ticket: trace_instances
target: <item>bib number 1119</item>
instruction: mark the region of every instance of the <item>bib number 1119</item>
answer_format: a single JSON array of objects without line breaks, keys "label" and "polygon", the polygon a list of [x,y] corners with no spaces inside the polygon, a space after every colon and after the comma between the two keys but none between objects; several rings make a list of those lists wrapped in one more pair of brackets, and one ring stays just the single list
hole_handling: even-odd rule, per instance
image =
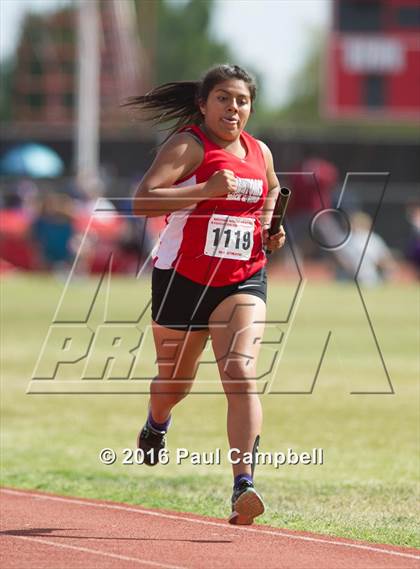
[{"label": "bib number 1119", "polygon": [[254,218],[219,215],[214,214],[210,219],[208,224],[205,250],[205,254],[210,256],[231,259],[246,260],[250,258],[253,246],[254,227],[255,223]]},{"label": "bib number 1119", "polygon": [[216,248],[220,244],[221,240],[225,240],[223,246],[227,248],[231,245],[231,239],[235,240],[232,244],[236,250],[240,250],[241,248],[245,251],[249,249],[251,244],[251,232],[249,231],[242,232],[239,230],[233,232],[231,229],[225,229],[222,234],[222,231],[220,228],[213,229],[214,236],[214,240],[213,244]]}]

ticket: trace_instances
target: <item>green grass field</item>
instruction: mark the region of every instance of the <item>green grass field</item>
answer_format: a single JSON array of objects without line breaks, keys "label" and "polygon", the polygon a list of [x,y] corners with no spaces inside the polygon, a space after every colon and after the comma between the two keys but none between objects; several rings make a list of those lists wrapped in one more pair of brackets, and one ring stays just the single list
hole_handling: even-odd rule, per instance
[{"label": "green grass field", "polygon": [[[396,394],[350,394],[354,391],[387,392],[390,388],[354,284],[306,284],[293,321],[268,328],[265,339],[271,340],[283,330],[282,359],[263,396],[264,420],[261,451],[284,451],[291,447],[298,452],[318,447],[324,448],[324,465],[258,466],[256,482],[269,507],[260,522],[286,528],[407,546],[420,546],[417,504],[418,490],[419,406],[417,352],[418,300],[415,285],[389,285],[364,292],[364,299]],[[228,514],[231,485],[230,464],[193,466],[189,463],[160,465],[152,469],[139,465],[122,465],[121,450],[134,447],[137,432],[145,417],[147,394],[25,394],[65,283],[50,278],[16,276],[2,281],[2,484],[13,487],[44,490],[61,494],[115,500],[141,505],[224,517]],[[227,450],[225,419],[226,405],[223,394],[202,391],[219,391],[215,364],[207,363],[200,368],[195,391],[177,407],[168,440],[172,458],[178,446],[194,451]],[[112,286],[116,316],[132,315],[148,298],[151,282],[116,279]],[[295,287],[269,282],[269,319],[285,320]],[[70,288],[63,311],[71,314],[80,308],[92,292],[92,281],[79,281]],[[153,377],[155,368],[152,343],[146,340],[141,361],[144,377]],[[102,447],[113,447],[120,455],[113,466],[102,465],[97,457]],[[329,330],[332,334],[312,394],[277,393],[310,391]],[[80,377],[83,364],[68,365],[63,378],[70,383]],[[273,356],[273,346],[264,345],[259,369],[264,372]],[[102,317],[100,297],[88,323],[94,328]],[[103,358],[104,350],[97,346],[91,365]],[[98,390],[105,380],[97,380]]]}]

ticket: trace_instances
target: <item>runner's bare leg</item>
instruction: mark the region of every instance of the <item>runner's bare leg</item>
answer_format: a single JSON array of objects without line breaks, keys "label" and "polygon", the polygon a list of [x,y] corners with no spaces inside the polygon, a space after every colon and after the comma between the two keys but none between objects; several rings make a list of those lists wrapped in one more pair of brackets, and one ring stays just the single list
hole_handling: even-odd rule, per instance
[{"label": "runner's bare leg", "polygon": [[153,419],[158,423],[164,423],[168,418],[172,408],[188,394],[192,387],[201,354],[205,346],[209,334],[208,330],[192,331],[187,332],[163,327],[153,321],[153,331],[158,367],[158,374],[151,383],[150,390],[150,407]]},{"label": "runner's bare leg", "polygon": [[[212,313],[209,326],[212,343],[228,405],[227,427],[229,443],[231,448],[238,448],[241,452],[251,452],[256,438],[261,432],[262,420],[262,410],[260,400],[257,393],[256,366],[260,345],[259,339],[263,336],[266,311],[266,306],[263,300],[256,296],[245,294],[235,294],[225,299]],[[234,477],[240,474],[251,474],[252,468],[250,464],[241,463],[232,465]]]}]

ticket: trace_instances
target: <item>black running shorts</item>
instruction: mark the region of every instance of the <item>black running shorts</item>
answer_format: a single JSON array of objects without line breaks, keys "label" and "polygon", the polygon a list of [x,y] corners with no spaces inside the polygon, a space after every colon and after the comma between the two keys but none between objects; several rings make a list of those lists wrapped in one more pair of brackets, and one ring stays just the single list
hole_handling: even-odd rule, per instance
[{"label": "black running shorts", "polygon": [[160,325],[170,328],[181,330],[202,330],[208,328],[209,318],[214,309],[227,297],[236,294],[248,294],[256,296],[266,302],[267,290],[267,276],[264,268],[245,280],[231,285],[216,287],[201,285],[177,273],[172,269],[165,270],[154,268],[152,274],[152,319]]}]

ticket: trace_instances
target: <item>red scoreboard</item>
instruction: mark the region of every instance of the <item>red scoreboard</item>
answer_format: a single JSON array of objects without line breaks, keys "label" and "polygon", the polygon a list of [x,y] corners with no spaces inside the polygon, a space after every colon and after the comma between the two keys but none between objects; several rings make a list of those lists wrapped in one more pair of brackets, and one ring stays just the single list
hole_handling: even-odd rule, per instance
[{"label": "red scoreboard", "polygon": [[371,117],[420,119],[420,0],[332,0],[333,20],[327,48],[323,102],[326,115],[332,118]]}]

